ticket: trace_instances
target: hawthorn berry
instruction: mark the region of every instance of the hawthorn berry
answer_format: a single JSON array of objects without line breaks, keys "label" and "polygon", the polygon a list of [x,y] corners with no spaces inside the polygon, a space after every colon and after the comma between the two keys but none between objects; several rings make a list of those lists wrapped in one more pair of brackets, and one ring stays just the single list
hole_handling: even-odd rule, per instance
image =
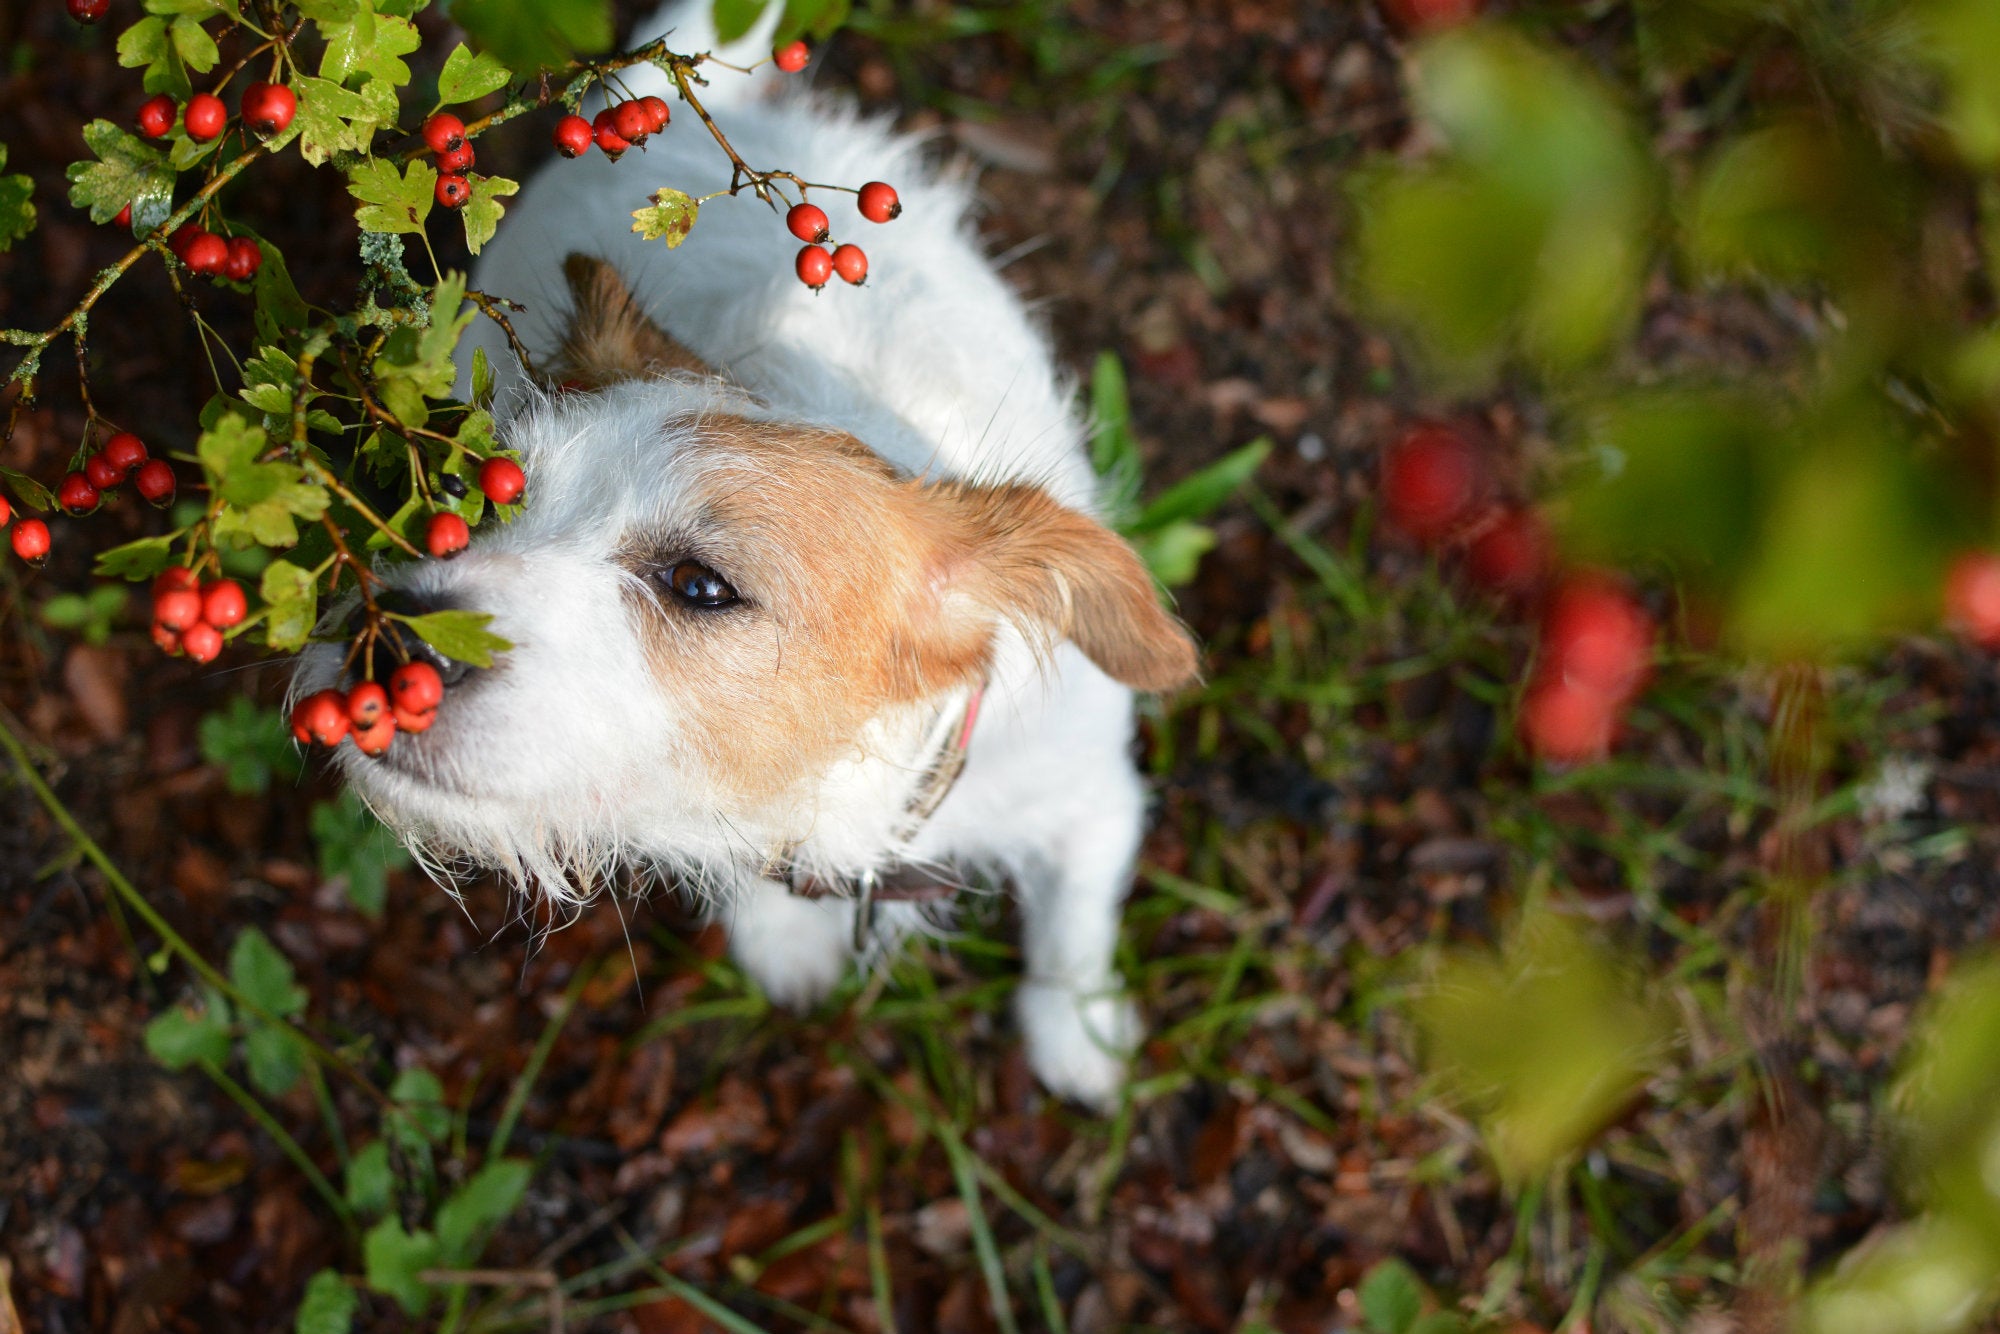
[{"label": "hawthorn berry", "polygon": [[817,292],[824,287],[832,275],[834,267],[831,255],[821,247],[814,245],[807,245],[800,250],[795,262],[795,270],[800,281]]},{"label": "hawthorn berry", "polygon": [[424,140],[433,153],[443,154],[459,148],[465,141],[465,127],[461,119],[447,112],[436,112],[424,122],[421,132]]},{"label": "hawthorn berry", "polygon": [[151,639],[165,653],[171,656],[178,655],[181,651],[181,637],[179,633],[156,622],[151,626]]},{"label": "hawthorn berry", "polygon": [[824,243],[830,239],[830,225],[826,213],[816,205],[802,202],[789,210],[785,219],[787,228],[800,240],[809,244]]},{"label": "hawthorn berry", "polygon": [[224,644],[224,639],[219,629],[204,621],[197,621],[180,633],[180,645],[186,656],[198,663],[205,664],[214,660],[220,653]]},{"label": "hawthorn berry", "polygon": [[109,8],[108,0],[66,0],[66,8],[71,17],[79,23],[86,25],[94,24],[102,18]]},{"label": "hawthorn berry", "polygon": [[223,237],[204,231],[189,239],[181,256],[184,263],[192,272],[212,276],[222,273],[228,262],[228,243]]},{"label": "hawthorn berry", "polygon": [[592,123],[594,140],[599,148],[610,158],[615,161],[632,146],[629,140],[619,134],[614,123],[615,117],[611,109],[607,108],[597,113]]},{"label": "hawthorn berry", "polygon": [[867,257],[861,248],[852,244],[842,244],[833,251],[831,258],[832,267],[839,276],[851,285],[859,285],[865,281],[868,269]]},{"label": "hawthorn berry", "polygon": [[495,456],[483,462],[478,472],[478,484],[483,494],[494,504],[514,504],[525,491],[525,475],[520,466],[512,460]]},{"label": "hawthorn berry", "polygon": [[12,516],[11,506],[4,495],[0,495],[0,528],[5,528],[11,520]]},{"label": "hawthorn berry", "polygon": [[396,716],[392,713],[384,713],[371,726],[353,728],[350,735],[355,745],[362,753],[371,757],[378,757],[386,752],[393,742],[397,729]]},{"label": "hawthorn berry", "polygon": [[150,591],[155,598],[168,591],[178,589],[197,590],[199,585],[198,577],[192,569],[184,566],[169,566],[154,578]]},{"label": "hawthorn berry", "polygon": [[1476,585],[1493,593],[1514,595],[1529,591],[1540,581],[1548,564],[1549,542],[1545,527],[1531,511],[1518,508],[1505,509],[1469,543],[1466,554],[1468,575]]},{"label": "hawthorn berry", "polygon": [[1650,664],[1654,628],[1649,617],[1623,589],[1598,576],[1575,576],[1554,593],[1543,618],[1541,640],[1545,656],[1542,670],[1546,676],[1621,703],[1637,692]]},{"label": "hawthorn berry", "polygon": [[220,98],[210,93],[195,93],[187,102],[183,114],[183,124],[190,138],[198,142],[208,142],[220,136],[226,128],[229,113]]},{"label": "hawthorn berry", "polygon": [[164,137],[171,132],[177,113],[177,108],[173,99],[164,93],[148,99],[140,106],[136,118],[138,127],[147,137],[156,139]]},{"label": "hawthorn berry", "polygon": [[107,439],[99,452],[123,477],[148,459],[148,452],[145,445],[135,434],[128,432],[117,432]]},{"label": "hawthorn berry", "polygon": [[1616,727],[1618,704],[1612,699],[1561,680],[1539,679],[1523,700],[1519,723],[1523,738],[1534,753],[1553,760],[1573,762],[1599,758],[1609,751]]},{"label": "hawthorn berry", "polygon": [[1944,587],[1944,602],[1947,622],[1956,631],[1982,647],[2000,647],[2000,555],[1981,551],[1962,554],[1953,561],[1947,572]]},{"label": "hawthorn berry", "polygon": [[1412,427],[1392,446],[1385,459],[1382,488],[1384,508],[1391,523],[1419,541],[1436,542],[1450,535],[1469,515],[1477,499],[1482,480],[1481,464],[1472,444],[1459,432],[1444,425],[1424,423]]},{"label": "hawthorn berry", "polygon": [[1481,7],[1480,0],[1381,0],[1384,13],[1394,25],[1404,32],[1412,34],[1431,32],[1465,23],[1476,17]]},{"label": "hawthorn berry", "polygon": [[368,681],[356,685],[346,695],[346,708],[349,719],[356,728],[366,728],[375,724],[391,708],[387,690],[378,682]]},{"label": "hawthorn berry", "polygon": [[194,222],[186,222],[175,228],[170,235],[167,242],[169,249],[184,262],[187,248],[195,238],[205,234],[204,229]]},{"label": "hawthorn berry", "polygon": [[256,241],[247,236],[230,237],[227,242],[227,253],[222,272],[224,277],[237,282],[247,281],[254,277],[262,263],[261,249]]},{"label": "hawthorn berry", "polygon": [[667,102],[656,95],[647,95],[639,100],[647,112],[652,132],[656,133],[667,127],[671,119],[671,109]]},{"label": "hawthorn berry", "polygon": [[328,689],[306,696],[295,704],[290,719],[294,735],[302,744],[310,740],[328,748],[334,746],[348,733],[350,724],[345,698],[340,691]]},{"label": "hawthorn berry", "polygon": [[570,114],[563,117],[556,126],[553,138],[556,149],[565,158],[575,158],[588,151],[593,141],[594,132],[590,122],[578,115]]},{"label": "hawthorn berry", "polygon": [[398,729],[403,732],[414,734],[424,732],[436,721],[437,708],[421,711],[411,711],[398,707],[392,712]]},{"label": "hawthorn berry", "polygon": [[468,140],[457,149],[437,155],[435,160],[438,171],[442,174],[451,175],[462,175],[475,165],[476,155],[473,147]]},{"label": "hawthorn berry", "polygon": [[466,548],[469,542],[469,526],[461,516],[447,512],[434,514],[428,523],[425,540],[427,549],[433,557],[450,558]]},{"label": "hawthorn berry", "polygon": [[177,487],[176,479],[170,465],[165,460],[154,458],[146,461],[139,467],[133,477],[135,488],[149,503],[162,508],[173,500]]},{"label": "hawthorn berry", "polygon": [[65,511],[76,516],[88,515],[97,508],[101,500],[100,491],[82,471],[72,471],[63,477],[57,489],[57,501]]},{"label": "hawthorn berry", "polygon": [[100,492],[107,491],[119,484],[124,478],[124,474],[113,466],[100,452],[91,455],[85,462],[83,474],[89,484]]},{"label": "hawthorn berry", "polygon": [[471,191],[469,183],[463,176],[447,174],[438,177],[434,190],[435,199],[439,205],[448,209],[456,209],[461,207],[468,201]]},{"label": "hawthorn berry", "polygon": [[173,631],[182,632],[202,620],[203,600],[198,590],[189,588],[171,588],[155,596],[153,606],[153,621]]},{"label": "hawthorn berry", "polygon": [[396,710],[413,714],[420,714],[434,711],[442,701],[444,690],[442,678],[435,667],[424,661],[412,661],[397,667],[390,677],[389,691]]},{"label": "hawthorn berry", "polygon": [[618,135],[635,145],[642,143],[651,133],[653,128],[652,117],[641,101],[630,100],[619,104],[613,110],[612,124]]},{"label": "hawthorn berry", "polygon": [[230,628],[241,623],[247,613],[247,600],[243,588],[236,581],[224,578],[211,582],[201,589],[202,620],[219,630]]},{"label": "hawthorn berry", "polygon": [[114,224],[122,228],[129,228],[131,224],[131,205],[128,203],[121,207],[119,212],[114,218]]},{"label": "hawthorn berry", "polygon": [[773,60],[779,69],[788,73],[795,73],[805,68],[810,58],[810,51],[804,40],[796,40],[786,45],[775,49],[773,53]]},{"label": "hawthorn berry", "polygon": [[877,223],[886,223],[900,216],[902,208],[897,191],[885,182],[871,181],[861,187],[857,196],[857,208],[865,219]]},{"label": "hawthorn berry", "polygon": [[34,565],[40,565],[46,561],[51,545],[49,531],[45,522],[38,518],[24,518],[14,527],[11,539],[12,549],[18,557]]},{"label": "hawthorn berry", "polygon": [[240,107],[241,117],[246,126],[262,138],[283,132],[293,120],[297,106],[296,94],[287,85],[258,82],[246,89]]}]

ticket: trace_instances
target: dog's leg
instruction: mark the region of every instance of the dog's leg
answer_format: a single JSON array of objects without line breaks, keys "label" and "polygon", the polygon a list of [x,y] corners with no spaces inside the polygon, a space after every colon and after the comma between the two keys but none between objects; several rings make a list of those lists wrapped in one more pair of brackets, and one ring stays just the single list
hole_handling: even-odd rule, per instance
[{"label": "dog's leg", "polygon": [[840,898],[805,898],[772,881],[756,881],[735,891],[722,909],[732,955],[773,1002],[798,1012],[820,1003],[838,985],[852,960],[853,904]]},{"label": "dog's leg", "polygon": [[1015,1001],[1031,1067],[1049,1090],[1105,1111],[1115,1106],[1124,1081],[1126,1060],[1142,1036],[1142,1023],[1114,965],[1120,913],[1143,828],[1143,792],[1122,753],[1100,783],[1087,786],[1089,796],[1048,849],[1048,862],[1039,870],[1026,868],[1017,878],[1022,911],[1026,974]]}]

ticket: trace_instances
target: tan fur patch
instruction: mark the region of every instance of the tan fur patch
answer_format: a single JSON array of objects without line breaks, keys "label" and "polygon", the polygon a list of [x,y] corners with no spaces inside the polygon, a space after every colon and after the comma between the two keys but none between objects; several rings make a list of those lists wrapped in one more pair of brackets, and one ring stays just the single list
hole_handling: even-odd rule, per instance
[{"label": "tan fur patch", "polygon": [[559,365],[551,368],[551,378],[589,390],[662,372],[687,371],[709,376],[716,372],[659,327],[644,312],[614,267],[609,262],[579,253],[571,253],[563,264],[573,303],[569,325],[561,345]]}]

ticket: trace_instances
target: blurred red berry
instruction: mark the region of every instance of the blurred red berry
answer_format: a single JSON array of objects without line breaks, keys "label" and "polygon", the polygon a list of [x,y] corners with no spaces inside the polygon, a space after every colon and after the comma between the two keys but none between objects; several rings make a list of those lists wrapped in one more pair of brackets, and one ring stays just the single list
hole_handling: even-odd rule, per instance
[{"label": "blurred red berry", "polygon": [[181,651],[181,638],[179,633],[156,622],[151,627],[151,637],[153,642],[165,653],[171,656],[178,655]]},{"label": "blurred red berry", "polygon": [[245,125],[262,138],[277,134],[288,128],[296,113],[297,99],[293,90],[286,85],[258,82],[246,89],[240,105],[240,114]]},{"label": "blurred red berry", "polygon": [[641,101],[630,100],[621,103],[612,109],[612,124],[618,135],[634,145],[640,144],[651,134],[653,127],[652,117]]},{"label": "blurred red berry", "polygon": [[1390,521],[1410,536],[1426,543],[1445,539],[1470,516],[1483,483],[1480,460],[1474,446],[1460,432],[1443,425],[1424,423],[1411,427],[1390,449],[1385,459],[1382,484],[1384,509]]},{"label": "blurred red berry", "polygon": [[671,119],[671,108],[665,100],[655,95],[649,95],[639,100],[647,112],[652,132],[656,133],[667,126]]},{"label": "blurred red berry", "polygon": [[1983,647],[2000,647],[2000,556],[1990,552],[1967,552],[1954,560],[1947,573],[1944,587],[1945,617],[1952,629]]},{"label": "blurred red berry", "polygon": [[199,578],[192,569],[182,566],[169,566],[154,578],[151,587],[151,593],[155,599],[165,592],[178,589],[196,590],[199,585]]},{"label": "blurred red berry", "polygon": [[0,495],[0,529],[4,529],[12,519],[12,508],[4,495]]},{"label": "blurred red berry", "polygon": [[447,112],[438,112],[430,116],[422,126],[421,135],[432,152],[440,154],[454,150],[465,142],[465,126],[461,119]]},{"label": "blurred red berry", "polygon": [[101,501],[101,492],[82,471],[72,471],[62,478],[57,490],[57,500],[62,509],[75,516],[87,515],[97,509]]},{"label": "blurred red berry", "polygon": [[787,212],[785,220],[787,227],[796,238],[809,244],[822,243],[830,239],[830,225],[826,213],[816,205],[803,202],[794,206]]},{"label": "blurred red berry", "polygon": [[143,134],[154,139],[162,138],[171,132],[177,113],[177,106],[169,95],[159,94],[141,104],[136,117],[138,127]]},{"label": "blurred red berry", "polygon": [[183,112],[183,124],[189,136],[197,142],[211,141],[222,134],[227,125],[228,117],[227,109],[221,99],[210,93],[195,93],[188,101]]},{"label": "blurred red berry", "polygon": [[125,476],[99,452],[91,455],[85,462],[83,473],[87,481],[100,492],[109,490],[119,484]]},{"label": "blurred red berry", "polygon": [[346,698],[340,691],[330,689],[317,692],[302,699],[294,706],[291,717],[294,736],[302,742],[310,740],[327,747],[334,746],[348,733],[350,722],[346,709]]},{"label": "blurred red berry", "polygon": [[469,182],[462,176],[446,174],[438,177],[434,189],[434,197],[439,205],[448,209],[456,209],[462,207],[468,200],[471,192]]},{"label": "blurred red berry", "polygon": [[233,281],[244,282],[253,278],[261,266],[262,260],[261,249],[256,241],[248,237],[239,236],[230,238],[227,242],[227,255],[223,268],[223,276]]},{"label": "blurred red berry", "polygon": [[1599,758],[1609,751],[1616,729],[1619,703],[1598,692],[1573,686],[1561,679],[1538,679],[1523,700],[1519,722],[1522,738],[1533,752],[1548,759],[1573,762]]},{"label": "blurred red berry", "polygon": [[183,632],[202,619],[202,598],[198,590],[190,588],[170,588],[156,595],[153,602],[153,621],[171,630]]},{"label": "blurred red berry", "polygon": [[1518,507],[1503,510],[1468,544],[1466,566],[1468,575],[1478,587],[1497,594],[1518,595],[1532,590],[1541,580],[1547,567],[1550,547],[1547,530],[1535,513]]},{"label": "blurred red berry", "polygon": [[11,539],[12,549],[18,557],[34,565],[41,565],[46,559],[50,550],[50,534],[45,522],[38,518],[23,518],[14,527]]},{"label": "blurred red berry", "polygon": [[435,667],[426,662],[412,661],[399,667],[392,673],[389,684],[390,694],[396,709],[414,714],[425,713],[436,709],[440,705],[444,692],[442,678]]},{"label": "blurred red berry", "polygon": [[121,208],[114,218],[114,224],[122,228],[129,228],[131,224],[132,212],[129,202]]},{"label": "blurred red berry", "polygon": [[148,454],[145,444],[135,434],[128,432],[117,432],[107,439],[99,452],[122,475],[127,474],[146,461]]},{"label": "blurred red berry", "polygon": [[469,527],[463,518],[454,513],[442,512],[432,516],[426,530],[426,546],[433,557],[448,558],[465,549],[469,542]]},{"label": "blurred red berry", "polygon": [[102,18],[109,8],[108,0],[65,0],[67,12],[77,22],[86,25],[94,24]]},{"label": "blurred red berry", "polygon": [[1478,16],[1482,0],[1381,0],[1383,12],[1393,25],[1405,33],[1414,34],[1437,31],[1467,22]]},{"label": "blurred red berry", "polygon": [[833,275],[833,258],[827,251],[817,245],[807,245],[800,250],[795,261],[795,271],[800,281],[816,291],[822,289]]},{"label": "blurred red berry", "polygon": [[390,707],[388,692],[384,686],[377,682],[363,682],[354,686],[346,695],[346,705],[347,713],[353,725],[360,728],[372,726]]},{"label": "blurred red berry", "polygon": [[242,586],[232,579],[220,579],[206,585],[201,589],[202,609],[202,620],[218,629],[227,629],[242,623],[247,613],[247,600]]},{"label": "blurred red berry", "polygon": [[393,742],[397,731],[396,719],[393,713],[385,713],[377,718],[371,726],[353,728],[350,735],[355,745],[362,753],[371,757],[378,757],[386,752]]},{"label": "blurred red berry", "polygon": [[478,485],[483,494],[495,504],[514,504],[525,491],[525,474],[519,465],[510,459],[495,457],[483,462],[478,473]]},{"label": "blurred red berry", "polygon": [[220,653],[224,644],[224,639],[219,629],[204,621],[198,621],[181,632],[180,641],[182,651],[195,662],[205,664],[214,660]]},{"label": "blurred red berry", "polygon": [[1542,676],[1600,695],[1616,703],[1638,692],[1650,665],[1654,630],[1649,617],[1626,592],[1605,578],[1587,575],[1574,577],[1555,592],[1545,613],[1541,632]]},{"label": "blurred red berry", "polygon": [[590,122],[574,113],[563,117],[556,126],[553,137],[554,144],[560,154],[567,158],[575,158],[588,151],[593,141],[593,130]]},{"label": "blurred red berry", "polygon": [[594,141],[603,153],[615,161],[632,146],[629,140],[619,134],[614,123],[614,113],[608,108],[598,112],[592,123]]},{"label": "blurred red berry", "polygon": [[881,181],[873,181],[862,185],[857,196],[857,206],[863,217],[872,222],[886,223],[900,216],[902,208],[897,191],[891,186]]},{"label": "blurred red berry", "polygon": [[476,161],[476,152],[468,140],[455,149],[436,155],[436,168],[442,175],[462,175],[474,166]]},{"label": "blurred red berry", "polygon": [[183,261],[190,270],[198,274],[213,276],[222,273],[228,261],[228,243],[223,237],[204,231],[189,239],[182,254]]},{"label": "blurred red berry", "polygon": [[789,73],[796,73],[805,68],[810,58],[810,50],[803,40],[796,40],[786,45],[775,49],[773,53],[774,62],[780,70]]},{"label": "blurred red berry", "polygon": [[146,461],[138,469],[133,478],[135,488],[151,504],[163,507],[171,502],[176,492],[176,480],[170,465],[163,459],[154,458]]}]

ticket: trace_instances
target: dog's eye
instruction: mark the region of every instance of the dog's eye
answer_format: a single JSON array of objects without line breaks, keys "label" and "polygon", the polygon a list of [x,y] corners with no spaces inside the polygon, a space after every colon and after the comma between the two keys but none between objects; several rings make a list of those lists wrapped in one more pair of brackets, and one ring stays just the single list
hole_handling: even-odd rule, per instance
[{"label": "dog's eye", "polygon": [[674,565],[661,576],[671,591],[686,605],[703,609],[719,609],[736,603],[739,599],[736,590],[714,570],[696,561],[684,560]]}]

